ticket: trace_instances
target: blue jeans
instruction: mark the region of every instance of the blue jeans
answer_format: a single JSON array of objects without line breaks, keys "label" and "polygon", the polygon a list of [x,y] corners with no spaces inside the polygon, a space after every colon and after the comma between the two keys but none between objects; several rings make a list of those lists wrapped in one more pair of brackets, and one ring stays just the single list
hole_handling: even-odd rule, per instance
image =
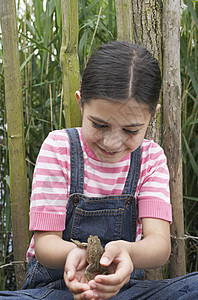
[{"label": "blue jeans", "polygon": [[66,286],[63,277],[63,270],[58,270],[50,269],[43,267],[34,257],[28,265],[28,269],[25,284],[20,291],[10,291],[0,292],[0,299],[5,299],[5,297],[9,297],[9,299],[38,299],[67,299],[69,300],[74,298]]},{"label": "blue jeans", "polygon": [[153,300],[177,300],[175,299],[184,300],[189,300],[194,299],[192,300],[198,299],[198,272],[194,272],[181,277],[171,279],[155,281],[153,280],[131,280],[131,286],[125,291],[116,295],[116,296],[110,299],[119,300],[142,300],[146,299]]},{"label": "blue jeans", "polygon": [[[172,279],[156,281],[148,280],[137,280],[131,279],[129,283],[117,295],[110,299],[117,300],[142,300],[146,299],[153,300],[193,300],[198,299],[198,272],[191,273],[184,276]],[[56,279],[60,278],[61,272],[54,270],[43,268],[34,258],[30,263],[28,270],[26,283],[22,290],[13,292],[9,291],[0,292],[0,300],[4,300],[5,298],[9,298],[9,300],[19,300],[17,299],[25,300],[40,299],[53,300],[57,299],[60,300],[64,299],[68,300],[72,300],[73,296],[66,286],[63,279]]]}]

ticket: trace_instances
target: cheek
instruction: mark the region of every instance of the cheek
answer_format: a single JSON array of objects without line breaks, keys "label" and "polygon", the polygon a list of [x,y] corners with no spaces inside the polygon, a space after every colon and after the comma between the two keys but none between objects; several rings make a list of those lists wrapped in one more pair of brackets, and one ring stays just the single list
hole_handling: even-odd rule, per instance
[{"label": "cheek", "polygon": [[87,128],[87,126],[82,128],[83,136],[88,145],[90,145],[97,142],[98,141],[102,139],[102,134],[95,129],[89,126]]},{"label": "cheek", "polygon": [[135,135],[137,136],[133,136],[129,138],[128,138],[125,144],[131,151],[132,152],[136,150],[141,144],[143,140],[144,136],[142,135]]}]

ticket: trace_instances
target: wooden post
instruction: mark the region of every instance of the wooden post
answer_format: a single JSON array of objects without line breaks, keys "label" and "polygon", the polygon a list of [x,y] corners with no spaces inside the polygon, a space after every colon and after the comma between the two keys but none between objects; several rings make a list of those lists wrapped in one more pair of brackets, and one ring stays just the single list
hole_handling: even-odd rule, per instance
[{"label": "wooden post", "polygon": [[[126,40],[130,42],[133,42],[146,48],[153,54],[158,61],[162,70],[162,34],[161,30],[162,12],[162,6],[161,1],[147,0],[146,1],[140,0],[116,0],[116,10],[117,24],[118,40]],[[162,132],[161,133],[162,123],[161,112],[158,112],[155,117],[151,121],[147,131],[146,138],[154,140],[156,143],[161,144]],[[158,269],[148,270],[145,273],[147,279],[163,279],[162,268],[156,268]]]},{"label": "wooden post", "polygon": [[12,225],[13,237],[14,259],[23,263],[17,264],[15,270],[16,273],[17,287],[20,288],[25,278],[25,256],[29,242],[28,221],[28,213],[29,207],[27,183],[27,179],[25,155],[24,130],[23,107],[20,67],[18,45],[18,35],[16,19],[16,5],[15,0],[0,0],[0,6],[1,22],[3,46],[3,61],[5,81],[5,95],[7,116],[8,134],[9,159],[10,181],[10,195],[11,205]]},{"label": "wooden post", "polygon": [[[161,29],[162,9],[160,1],[150,0],[142,1],[144,0],[115,0],[117,23],[117,28],[118,40],[124,40],[135,43],[144,47],[148,49],[155,57],[159,62],[161,68],[162,70],[162,51],[161,40],[162,34]],[[148,128],[146,137],[153,140],[161,145],[161,115],[159,112],[153,119]]]},{"label": "wooden post", "polygon": [[81,126],[81,116],[79,107],[75,98],[75,91],[79,89],[80,85],[79,67],[78,52],[78,0],[61,0],[62,10],[62,41],[61,52],[60,57],[63,75],[62,79],[63,83],[64,104],[66,125],[67,128],[72,127]]},{"label": "wooden post", "polygon": [[185,254],[184,229],[183,203],[182,186],[182,163],[181,140],[181,91],[180,84],[181,86],[180,77],[180,0],[164,0],[163,15],[163,83],[164,115],[164,147],[168,162],[168,165],[170,173],[170,183],[171,199],[173,210],[173,224],[171,225],[172,243],[172,254],[170,260],[170,276],[173,277],[184,275],[186,271]]}]

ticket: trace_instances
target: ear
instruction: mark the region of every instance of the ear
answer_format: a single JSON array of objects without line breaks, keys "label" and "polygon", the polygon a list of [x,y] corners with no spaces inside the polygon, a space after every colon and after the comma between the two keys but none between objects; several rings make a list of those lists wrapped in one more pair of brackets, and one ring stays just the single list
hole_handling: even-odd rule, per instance
[{"label": "ear", "polygon": [[80,104],[81,98],[80,91],[76,91],[75,94],[76,99],[78,103],[80,110],[82,107],[81,102]]},{"label": "ear", "polygon": [[161,105],[159,104],[157,104],[156,109],[156,113],[161,107]]}]

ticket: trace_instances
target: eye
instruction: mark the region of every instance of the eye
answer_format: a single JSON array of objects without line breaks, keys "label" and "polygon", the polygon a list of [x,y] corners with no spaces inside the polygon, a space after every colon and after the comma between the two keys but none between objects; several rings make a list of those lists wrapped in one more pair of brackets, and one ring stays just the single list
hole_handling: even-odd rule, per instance
[{"label": "eye", "polygon": [[130,135],[136,135],[139,131],[140,130],[135,130],[133,131],[125,129],[123,129],[125,133],[129,134]]},{"label": "eye", "polygon": [[92,125],[94,128],[101,129],[109,127],[108,126],[104,124],[99,124],[93,121],[92,120]]}]

